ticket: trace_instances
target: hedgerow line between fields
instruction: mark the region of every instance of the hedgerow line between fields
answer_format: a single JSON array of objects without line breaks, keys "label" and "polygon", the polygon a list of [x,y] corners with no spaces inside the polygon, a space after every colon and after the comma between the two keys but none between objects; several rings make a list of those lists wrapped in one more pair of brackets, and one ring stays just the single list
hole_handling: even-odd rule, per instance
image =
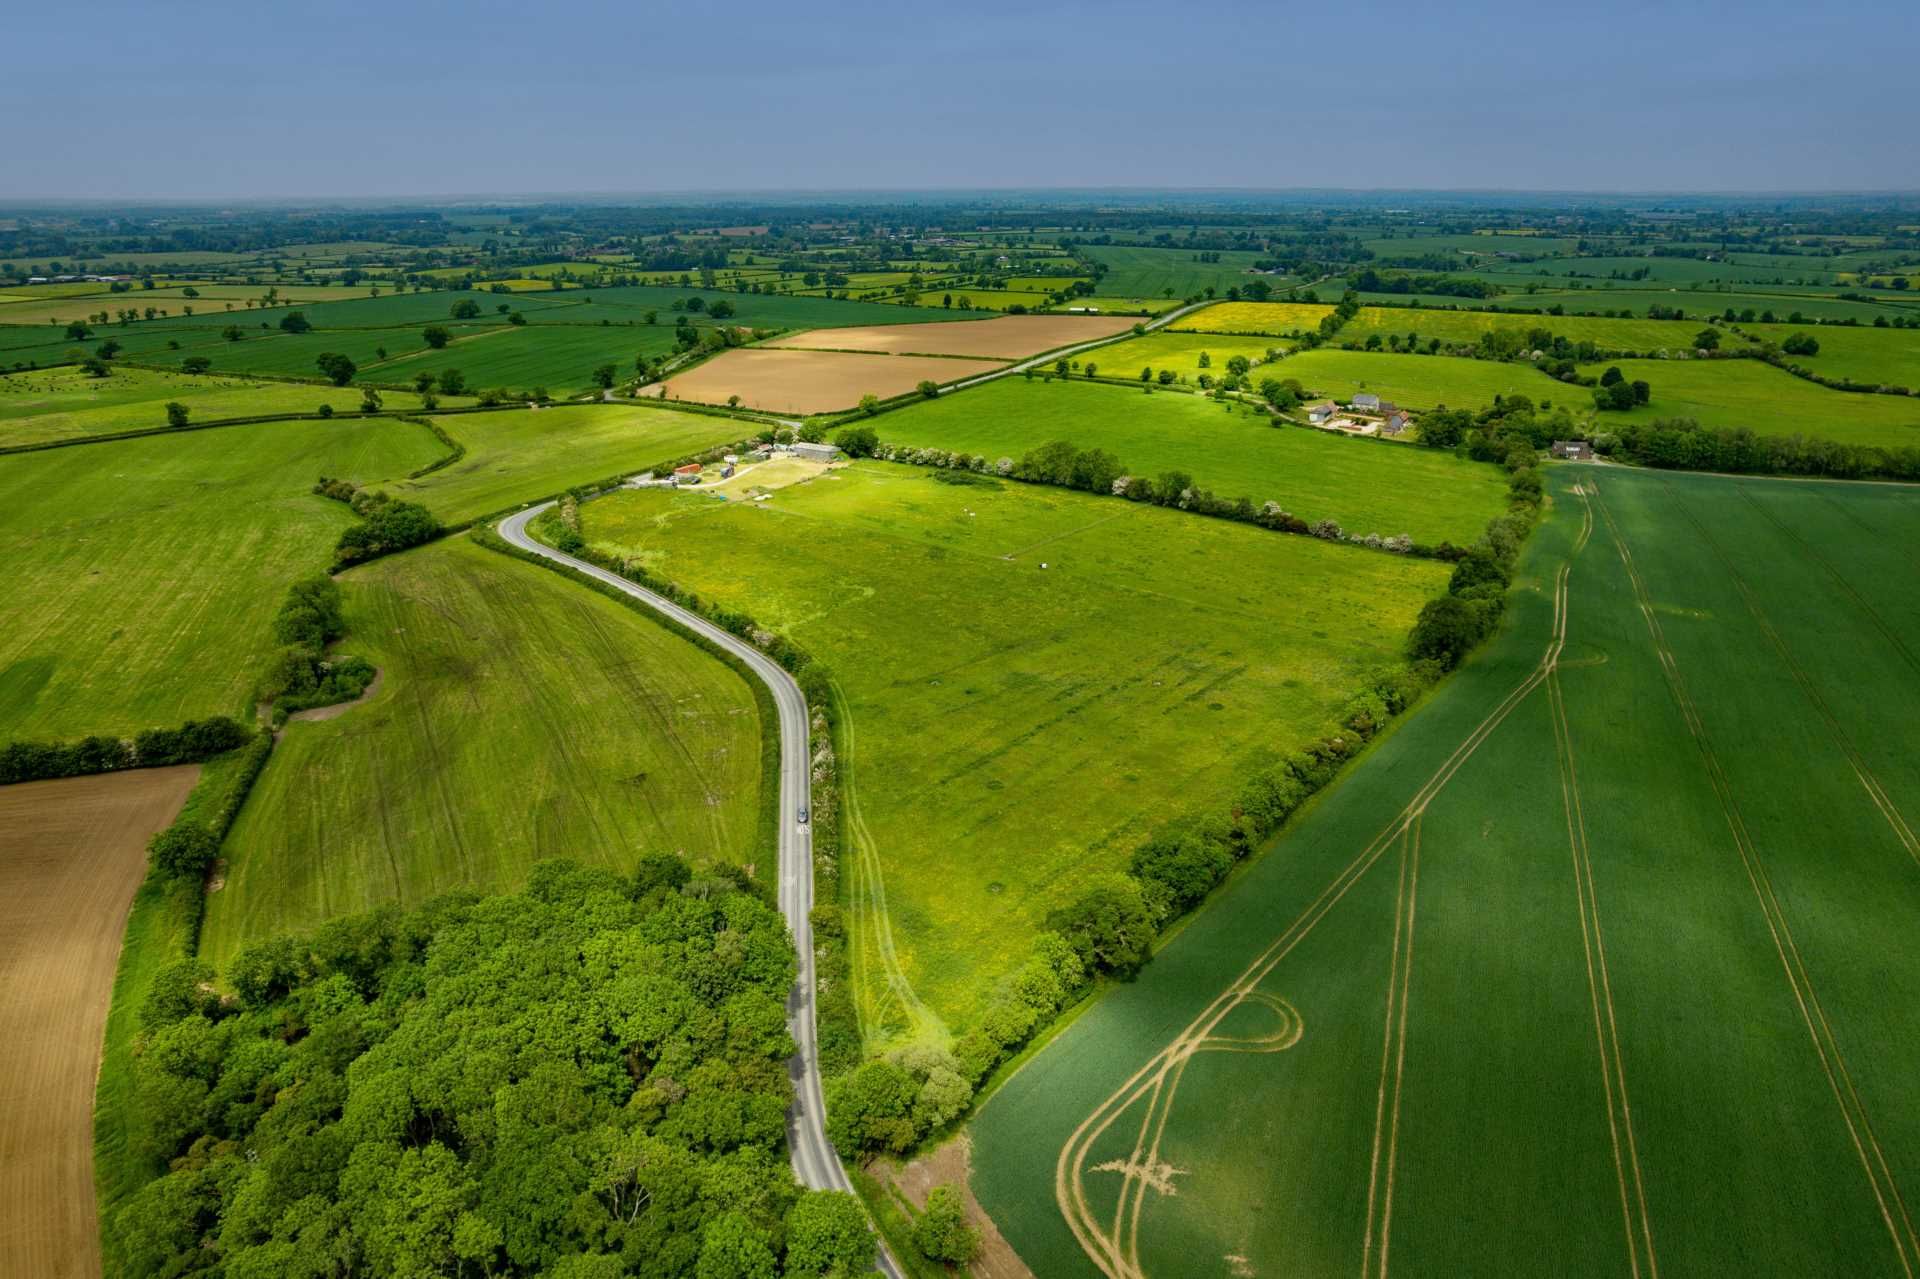
[{"label": "hedgerow line between fields", "polygon": [[1695,744],[1764,919],[1784,973],[1863,1168],[1905,1274],[1914,1276],[1914,1257],[1920,1256],[1920,1240],[1844,1059],[1770,879],[1700,715],[1661,628],[1650,595],[1596,482],[1591,485],[1596,503],[1623,563],[1672,697]]},{"label": "hedgerow line between fields", "polygon": [[[1055,1198],[1078,1244],[1109,1279],[1146,1279],[1139,1262],[1136,1232],[1126,1247],[1121,1246],[1118,1219],[1112,1232],[1103,1231],[1087,1198],[1084,1177],[1094,1144],[1143,1097],[1149,1099],[1149,1121],[1158,1105],[1162,1131],[1181,1072],[1218,1026],[1354,886],[1396,841],[1402,839],[1463,765],[1519,705],[1545,682],[1565,644],[1568,566],[1563,563],[1556,578],[1554,631],[1539,663],[1463,740],[1389,825],[1336,876],[1280,936],[1180,1033],[1093,1111],[1070,1136],[1056,1161]],[[1140,1169],[1149,1125],[1145,1120],[1127,1165]],[[1157,1152],[1158,1131],[1152,1141]]]}]

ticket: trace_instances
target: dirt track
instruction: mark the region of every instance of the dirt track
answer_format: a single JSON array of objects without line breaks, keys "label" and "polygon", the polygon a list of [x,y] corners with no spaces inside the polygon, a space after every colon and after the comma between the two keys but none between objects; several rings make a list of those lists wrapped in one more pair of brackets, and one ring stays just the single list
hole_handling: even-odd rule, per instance
[{"label": "dirt track", "polygon": [[101,1269],[93,1171],[92,1110],[107,1013],[127,912],[144,873],[146,840],[175,817],[201,771],[194,765],[0,787],[0,1081],[0,1275],[60,1279],[98,1276]]},{"label": "dirt track", "polygon": [[1012,360],[1125,332],[1138,322],[1137,316],[1046,315],[1006,316],[985,320],[821,329],[775,340],[771,345],[778,348],[948,355]]}]

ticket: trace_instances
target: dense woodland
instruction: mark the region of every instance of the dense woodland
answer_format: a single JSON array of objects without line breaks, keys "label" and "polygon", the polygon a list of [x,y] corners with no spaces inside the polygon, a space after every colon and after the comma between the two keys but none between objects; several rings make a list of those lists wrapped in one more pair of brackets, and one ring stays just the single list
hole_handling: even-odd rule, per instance
[{"label": "dense woodland", "polygon": [[853,1275],[870,1266],[875,1245],[853,1197],[798,1189],[788,1165],[783,1118],[791,1097],[784,1001],[796,969],[786,930],[774,908],[732,878],[695,878],[676,857],[646,856],[632,877],[544,862],[519,895],[445,897],[407,912],[389,908],[246,949],[222,975],[191,961],[164,972],[140,1012],[138,1143],[156,1175],[107,1228],[128,1276],[220,1275],[230,1279],[343,1279],[347,1276],[755,1277]]}]

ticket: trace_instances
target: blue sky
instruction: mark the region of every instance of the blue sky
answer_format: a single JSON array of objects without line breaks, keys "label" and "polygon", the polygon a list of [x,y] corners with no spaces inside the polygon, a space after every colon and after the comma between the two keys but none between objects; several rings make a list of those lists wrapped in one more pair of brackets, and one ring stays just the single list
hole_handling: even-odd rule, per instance
[{"label": "blue sky", "polygon": [[8,21],[8,69],[0,79],[0,198],[401,196],[472,193],[1059,186],[1453,188],[1540,190],[1920,189],[1920,5],[1913,0],[1577,5],[1450,3],[969,4],[496,2],[108,3],[16,6]]}]

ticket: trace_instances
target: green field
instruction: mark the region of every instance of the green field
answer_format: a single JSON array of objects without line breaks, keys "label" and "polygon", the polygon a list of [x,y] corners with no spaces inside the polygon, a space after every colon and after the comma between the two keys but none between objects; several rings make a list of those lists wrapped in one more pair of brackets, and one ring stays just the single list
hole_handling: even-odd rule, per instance
[{"label": "green field", "polygon": [[842,778],[848,780],[857,993],[870,1041],[966,1029],[1030,946],[1033,929],[1094,873],[1122,866],[1147,830],[1175,814],[1216,807],[1234,790],[1241,766],[1317,737],[1367,672],[1399,662],[1406,631],[1423,601],[1443,587],[1445,566],[1070,492],[1022,485],[950,486],[917,469],[864,462],[750,504],[653,491],[622,493],[583,508],[587,540],[794,638],[832,671],[843,706]]},{"label": "green field", "polygon": [[1807,334],[1819,342],[1819,351],[1812,356],[1790,355],[1784,357],[1789,363],[1806,367],[1824,376],[1847,379],[1861,383],[1920,387],[1920,330],[1829,325],[1771,325],[1751,324],[1738,326],[1743,333],[1777,344],[1799,334]]},{"label": "green field", "polygon": [[[190,424],[257,415],[316,412],[324,403],[338,412],[358,412],[362,393],[356,389],[250,381],[213,375],[195,376],[120,367],[105,378],[93,378],[73,366],[0,376],[0,446],[36,443],[168,426],[166,404],[179,401],[190,409]],[[417,408],[420,401],[409,393],[389,393],[384,406],[391,410]]]},{"label": "green field", "polygon": [[1278,288],[1286,285],[1279,277],[1251,275],[1252,265],[1265,255],[1249,251],[1220,251],[1220,262],[1196,262],[1196,250],[1109,246],[1084,246],[1080,251],[1109,270],[1098,279],[1096,291],[1099,295],[1184,298],[1212,287],[1223,298],[1229,288],[1244,286],[1256,279],[1264,279]]},{"label": "green field", "polygon": [[1485,333],[1497,330],[1524,334],[1539,328],[1574,342],[1591,341],[1604,350],[1638,351],[1691,350],[1701,322],[1562,316],[1541,316],[1428,308],[1364,307],[1339,331],[1335,342],[1365,341],[1376,332],[1383,337],[1416,334],[1421,344],[1435,337],[1448,344],[1473,344]]},{"label": "green field", "polygon": [[[1137,377],[1142,368],[1170,369],[1190,383],[1203,371],[1217,379],[1226,372],[1226,363],[1231,356],[1245,356],[1255,367],[1250,375],[1256,384],[1264,376],[1272,376],[1273,370],[1260,368],[1272,351],[1285,352],[1292,345],[1285,338],[1228,336],[1213,334],[1159,331],[1119,342],[1082,355],[1081,360],[1092,360],[1106,376]],[[1202,369],[1198,362],[1203,352],[1210,357],[1210,368]]]},{"label": "green field", "polygon": [[[1543,309],[1558,305],[1571,315],[1624,311],[1643,316],[1651,306],[1681,309],[1690,321],[1700,321],[1722,314],[1729,306],[1737,312],[1750,308],[1759,313],[1770,309],[1781,318],[1797,310],[1809,317],[1837,320],[1852,318],[1870,325],[1874,317],[1914,313],[1911,304],[1904,310],[1889,299],[1889,304],[1850,301],[1812,291],[1798,292],[1787,288],[1741,291],[1706,289],[1603,287],[1584,289],[1560,289],[1530,285],[1501,296],[1501,305]],[[1459,299],[1429,299],[1443,305]],[[1505,282],[1509,277],[1491,277]]]},{"label": "green field", "polygon": [[393,476],[376,485],[394,496],[423,503],[445,523],[457,523],[557,494],[568,488],[636,472],[753,435],[755,425],[733,418],[631,404],[523,408],[437,417],[440,427],[467,450],[460,460],[415,479]]},{"label": "green field", "polygon": [[340,650],[365,656],[382,671],[379,691],[333,720],[290,725],[225,845],[225,887],[210,896],[200,954],[220,967],[247,941],[293,932],[389,901],[412,904],[449,889],[510,890],[539,859],[562,856],[627,872],[642,852],[679,852],[697,864],[751,864],[760,853],[762,726],[752,687],[734,669],[646,617],[546,570],[456,538],[357,569],[344,576],[349,633]]},{"label": "green field", "polygon": [[274,643],[270,623],[288,582],[323,568],[341,531],[355,521],[346,507],[309,491],[320,474],[364,480],[406,472],[444,454],[443,446],[417,424],[386,419],[344,422],[294,421],[49,450],[8,457],[0,467],[0,553],[8,568],[8,625],[0,629],[0,740],[130,732],[213,714],[250,714],[250,696]]},{"label": "green field", "polygon": [[1320,321],[1333,312],[1334,307],[1324,304],[1285,302],[1220,302],[1200,309],[1176,320],[1168,326],[1170,330],[1247,334],[1274,334],[1310,333],[1317,330]]},{"label": "green field", "polygon": [[[1920,399],[1831,390],[1754,359],[1704,361],[1614,361],[1628,380],[1647,380],[1652,390],[1650,403],[1626,413],[1606,413],[1597,420],[1596,429],[1606,429],[1610,421],[1690,416],[1706,425],[1749,428],[1758,435],[1803,436],[1860,445],[1920,447]],[[1608,364],[1583,367],[1583,372],[1599,374]]]},{"label": "green field", "polygon": [[1908,1206],[1920,1192],[1920,1103],[1909,1068],[1920,1025],[1920,962],[1907,942],[1920,901],[1920,766],[1906,746],[1920,705],[1920,665],[1907,638],[1920,611],[1911,547],[1920,531],[1912,490],[1563,468],[1551,476],[1556,509],[1526,553],[1506,632],[1307,811],[1131,984],[1113,990],[994,1094],[972,1126],[975,1191],[1033,1271],[1050,1277],[1382,1273],[1434,1274],[1900,1274],[1918,1251]]},{"label": "green field", "polygon": [[1537,404],[1566,404],[1577,412],[1591,409],[1591,396],[1585,388],[1561,383],[1527,365],[1441,356],[1420,356],[1321,348],[1290,355],[1272,368],[1273,376],[1297,378],[1311,392],[1343,400],[1364,389],[1408,408],[1480,408],[1490,404],[1496,395],[1526,394]]},{"label": "green field", "polygon": [[1229,407],[1200,396],[1162,391],[1149,396],[1132,389],[1073,382],[1033,382],[1007,378],[890,413],[875,422],[881,439],[892,444],[944,448],[992,457],[1014,457],[1055,439],[1106,450],[1139,473],[1151,476],[1180,469],[1221,496],[1274,500],[1306,520],[1333,518],[1351,532],[1411,533],[1417,542],[1469,544],[1507,505],[1505,477],[1494,467],[1468,462],[1445,453],[1273,424],[1271,419],[1239,405]]}]

